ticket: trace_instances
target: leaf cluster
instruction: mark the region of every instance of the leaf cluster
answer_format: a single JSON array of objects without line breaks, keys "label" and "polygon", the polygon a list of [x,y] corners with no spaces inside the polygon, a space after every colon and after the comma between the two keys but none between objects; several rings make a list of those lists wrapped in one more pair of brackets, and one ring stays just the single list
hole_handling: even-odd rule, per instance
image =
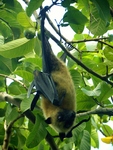
[{"label": "leaf cluster", "polygon": [[[25,10],[17,0],[2,0],[0,3],[0,93],[5,92],[14,97],[14,101],[0,96],[0,144],[12,150],[19,149],[27,150],[29,149],[34,150],[38,149],[45,150],[50,150],[49,144],[45,140],[50,132],[51,137],[57,134],[54,130],[45,123],[42,112],[40,108],[40,100],[38,101],[36,109],[32,113],[35,117],[35,125],[25,116],[24,112],[30,108],[30,105],[34,95],[32,93],[30,98],[27,98],[27,91],[33,79],[33,72],[36,68],[41,71],[42,67],[40,32],[40,26],[38,18],[40,17],[38,11],[41,5],[45,5],[46,0],[37,0],[25,1]],[[113,4],[112,0],[58,0],[54,1],[51,1],[52,6],[46,17],[48,24],[52,27],[53,31],[46,26],[46,30],[48,35],[57,45],[54,51],[55,53],[58,45],[62,51],[58,53],[58,58],[64,51],[67,55],[67,65],[73,80],[75,86],[77,106],[76,110],[77,112],[77,116],[75,124],[79,122],[84,118],[88,118],[87,112],[101,108],[112,108],[113,82],[113,36],[110,31],[112,30],[113,22]],[[89,122],[81,124],[81,125],[73,130],[73,137],[68,139],[64,139],[63,143],[58,137],[54,139],[58,149],[65,150],[73,149],[80,150],[90,150],[91,146],[95,148],[99,148],[99,139],[97,130],[105,136],[109,136],[113,134],[112,126],[106,125],[110,119],[111,123],[113,119],[111,114],[95,114],[97,115],[92,114]],[[64,10],[64,14],[61,14],[60,23],[53,21],[57,18],[48,17],[53,13],[53,9],[57,10],[58,6]],[[62,34],[64,29],[67,33],[67,27],[72,29],[74,35],[71,41]],[[5,141],[7,131],[11,131],[8,134],[7,140],[10,139],[6,144]],[[82,116],[82,112],[86,113],[86,115]],[[32,19],[32,14],[35,19]],[[59,37],[59,41],[56,37]]]}]

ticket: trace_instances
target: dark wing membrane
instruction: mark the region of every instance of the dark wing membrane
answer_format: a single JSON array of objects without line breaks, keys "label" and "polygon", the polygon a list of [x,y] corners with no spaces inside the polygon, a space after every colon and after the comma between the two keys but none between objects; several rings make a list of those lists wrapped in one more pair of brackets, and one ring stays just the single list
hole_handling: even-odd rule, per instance
[{"label": "dark wing membrane", "polygon": [[27,96],[27,98],[29,98],[32,90],[34,86],[35,86],[34,81],[33,81],[28,89]]},{"label": "dark wing membrane", "polygon": [[37,70],[35,70],[34,75],[34,81],[31,86],[33,87],[33,85],[35,85],[37,93],[34,98],[31,104],[31,109],[32,111],[35,106],[38,99],[41,93],[46,99],[47,97],[48,101],[49,99],[51,103],[58,106],[60,105],[60,103],[56,89],[54,82],[50,75],[50,74],[42,72],[40,72]]}]

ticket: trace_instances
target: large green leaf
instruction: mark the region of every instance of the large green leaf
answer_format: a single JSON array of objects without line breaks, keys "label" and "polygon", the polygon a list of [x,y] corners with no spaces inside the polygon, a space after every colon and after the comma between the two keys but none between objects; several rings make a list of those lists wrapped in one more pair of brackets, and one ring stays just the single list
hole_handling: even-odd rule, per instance
[{"label": "large green leaf", "polygon": [[63,0],[65,1],[61,1],[63,2],[61,3],[63,7],[69,7],[72,0]]},{"label": "large green leaf", "polygon": [[23,99],[20,106],[22,112],[24,112],[29,109],[30,109],[32,100],[33,100],[34,96],[35,95],[30,95],[30,98],[27,98],[27,95],[26,98]]},{"label": "large green leaf", "polygon": [[75,32],[79,34],[82,33],[84,29],[84,25],[78,25],[71,23],[70,24],[71,27],[74,31]]},{"label": "large green leaf", "polygon": [[77,91],[76,89],[76,93],[77,105],[77,111],[82,110],[90,110],[93,106],[97,105],[96,104],[93,99],[93,98],[88,96],[81,91],[83,90],[78,89]]},{"label": "large green leaf", "polygon": [[5,3],[5,7],[14,11],[18,13],[19,12],[23,11],[23,9],[20,3],[16,0],[4,0],[3,2]]},{"label": "large green leaf", "polygon": [[91,96],[99,96],[101,93],[101,84],[99,83],[95,89],[91,90],[87,90],[86,88],[82,88],[82,90],[86,95]]},{"label": "large green leaf", "polygon": [[[32,73],[37,67],[39,71],[40,70],[42,69],[42,59],[40,57],[36,56],[35,58],[25,58],[24,61],[26,65],[27,63],[27,66],[29,67],[30,73],[32,69]],[[28,65],[29,65],[30,66],[28,66]],[[32,68],[31,69],[31,67],[32,67]]]},{"label": "large green leaf", "polygon": [[99,143],[98,132],[94,129],[92,129],[91,132],[91,145],[95,148],[99,148]]},{"label": "large green leaf", "polygon": [[33,27],[34,25],[34,24],[30,18],[29,18],[25,12],[21,12],[17,15],[17,19],[20,24],[24,27],[28,28],[29,27]]},{"label": "large green leaf", "polygon": [[30,0],[29,4],[26,10],[26,11],[29,17],[30,16],[31,16],[33,12],[41,6],[43,1],[45,0]]},{"label": "large green leaf", "polygon": [[1,55],[8,58],[13,58],[23,56],[33,50],[34,46],[34,40],[36,39],[31,39],[31,40],[24,38],[20,38],[22,39],[18,39],[7,43],[1,46],[0,47],[0,55]]},{"label": "large green leaf", "polygon": [[17,65],[17,62],[14,57],[14,59],[5,58],[1,56],[0,57],[0,73],[6,74],[10,74],[13,72],[11,71],[15,71],[13,70],[15,69]]},{"label": "large green leaf", "polygon": [[25,136],[23,136],[19,130],[16,130],[18,137],[18,149],[22,149],[24,145],[26,140]]},{"label": "large green leaf", "polygon": [[18,117],[18,112],[16,107],[14,108],[12,108],[11,112],[9,114],[6,118],[7,124],[9,123]]},{"label": "large green leaf", "polygon": [[20,27],[19,22],[18,24],[16,17],[17,19],[17,15],[16,12],[15,12],[12,10],[5,8],[7,9],[0,9],[0,18],[3,20],[12,27]]},{"label": "large green leaf", "polygon": [[108,125],[102,125],[102,127],[103,133],[107,136],[112,136],[113,132],[113,129]]},{"label": "large green leaf", "polygon": [[95,5],[99,13],[99,17],[103,19],[101,20],[104,20],[106,22],[106,26],[108,26],[110,21],[111,16],[110,13],[110,8],[109,4],[107,0],[104,0],[103,2],[100,0],[92,0],[92,1]]},{"label": "large green leaf", "polygon": [[104,50],[104,54],[107,59],[113,62],[113,48],[111,48],[108,46],[106,46]]},{"label": "large green leaf", "polygon": [[6,23],[1,20],[0,21],[0,31],[2,35],[6,38],[13,36],[12,35],[12,33],[11,28],[6,24],[8,23]]},{"label": "large green leaf", "polygon": [[81,150],[90,150],[91,148],[91,146],[90,135],[88,131],[84,130],[83,132],[83,136],[81,140],[80,149]]},{"label": "large green leaf", "polygon": [[32,148],[38,145],[45,137],[47,133],[45,128],[45,124],[44,121],[41,116],[37,115],[36,117],[36,121],[31,133],[30,134],[27,139],[26,144],[28,148]]},{"label": "large green leaf", "polygon": [[76,70],[72,69],[74,70],[70,70],[71,75],[76,89],[77,87],[78,89],[79,84],[80,86],[81,77],[80,73]]},{"label": "large green leaf", "polygon": [[26,92],[25,88],[20,85],[20,84],[16,82],[12,82],[8,87],[9,93],[15,95],[19,95],[25,93],[26,93]]},{"label": "large green leaf", "polygon": [[90,22],[88,28],[91,32],[92,34],[97,35],[103,35],[106,31],[107,33],[106,21],[101,18],[100,17],[98,11],[99,10],[95,7],[94,6],[91,13],[91,17]]},{"label": "large green leaf", "polygon": [[0,107],[0,117],[4,117],[5,115],[5,109],[1,109]]},{"label": "large green leaf", "polygon": [[13,73],[15,74],[30,82],[32,82],[33,78],[33,73],[31,73],[25,70],[17,70]]},{"label": "large green leaf", "polygon": [[68,10],[65,14],[63,20],[65,22],[67,22],[78,25],[86,25],[84,24],[88,21],[86,17],[77,9],[71,6],[67,8],[69,9]]},{"label": "large green leaf", "polygon": [[88,29],[89,27],[89,30],[93,33],[91,34],[98,35],[103,35],[106,31],[107,33],[108,28],[107,27],[109,26],[111,17],[110,12],[110,8],[109,4],[107,0],[104,0],[102,4],[102,1],[100,0],[92,0],[93,4],[94,4],[91,11],[91,15],[90,19],[91,17],[90,23]]},{"label": "large green leaf", "polygon": [[80,33],[83,31],[85,23],[88,21],[86,17],[77,9],[71,6],[67,8],[69,9],[68,10],[65,14],[63,18],[64,23],[65,22],[68,22],[72,28],[75,32]]},{"label": "large green leaf", "polygon": [[110,98],[113,94],[113,88],[110,87],[107,83],[103,82],[99,83],[101,84],[101,93],[99,97],[98,96],[98,101],[102,102],[103,104],[106,103],[104,104],[108,103],[108,98]]}]

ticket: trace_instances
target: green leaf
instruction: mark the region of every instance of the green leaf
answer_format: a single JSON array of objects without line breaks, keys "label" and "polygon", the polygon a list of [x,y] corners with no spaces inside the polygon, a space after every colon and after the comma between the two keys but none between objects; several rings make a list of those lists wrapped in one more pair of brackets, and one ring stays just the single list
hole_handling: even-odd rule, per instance
[{"label": "green leaf", "polygon": [[91,145],[95,148],[99,148],[99,144],[98,131],[97,133],[96,129],[92,129],[91,132]]},{"label": "green leaf", "polygon": [[103,131],[106,136],[111,136],[113,133],[113,129],[108,125],[103,125],[102,128]]},{"label": "green leaf", "polygon": [[71,69],[70,72],[71,75],[76,89],[77,87],[78,89],[79,84],[80,86],[81,77],[80,73],[76,70],[72,69],[74,70]]},{"label": "green leaf", "polygon": [[81,33],[83,30],[84,26],[87,21],[87,18],[77,9],[71,6],[67,8],[69,9],[68,10],[65,14],[63,18],[64,23],[65,22],[69,22],[69,23],[73,30],[77,32],[77,33]]},{"label": "green leaf", "polygon": [[31,107],[31,103],[34,97],[33,96],[35,95],[31,96],[29,97],[31,98],[27,98],[27,95],[26,98],[22,100],[20,107],[22,112],[26,111],[27,110]]},{"label": "green leaf", "polygon": [[20,38],[22,39],[18,39],[7,43],[1,46],[0,47],[0,55],[1,55],[8,58],[13,58],[23,56],[33,50],[34,44],[34,40],[36,39],[33,39],[29,40],[25,38]]},{"label": "green leaf", "polygon": [[67,143],[66,141],[62,148],[64,150],[72,150],[73,148],[73,143],[69,141]]},{"label": "green leaf", "polygon": [[69,9],[68,10],[65,14],[63,19],[65,23],[66,22],[67,22],[78,25],[83,25],[87,22],[87,18],[77,9],[71,6],[67,8]]},{"label": "green leaf", "polygon": [[5,8],[7,9],[0,9],[0,18],[6,22],[9,26],[14,27],[20,27],[20,26],[17,20],[17,16],[16,12],[12,11],[14,10],[9,9]]},{"label": "green leaf", "polygon": [[45,0],[30,0],[30,1],[26,10],[27,13],[29,17],[33,14],[32,13],[42,5],[42,2]]},{"label": "green leaf", "polygon": [[37,37],[36,40],[34,49],[35,53],[39,56],[41,56],[42,51],[41,42]]},{"label": "green leaf", "polygon": [[22,5],[16,0],[12,0],[8,1],[10,0],[5,0],[5,4],[7,7],[8,8],[12,10],[13,10],[18,13],[19,12],[23,11]]},{"label": "green leaf", "polygon": [[27,139],[26,144],[28,148],[32,148],[38,145],[45,137],[47,133],[47,132],[45,128],[45,123],[42,117],[38,115],[36,117],[36,121],[31,133],[30,134]]},{"label": "green leaf", "polygon": [[[42,68],[42,59],[41,58],[36,56],[36,58],[26,58],[25,57],[24,62],[29,64],[28,68],[29,66],[29,70],[33,70],[32,71],[33,72],[38,66],[38,70],[41,70]],[[32,68],[31,69],[31,67],[32,67]],[[31,71],[30,71],[30,72],[31,72]]]},{"label": "green leaf", "polygon": [[0,33],[0,45],[3,45],[4,43],[4,38]]},{"label": "green leaf", "polygon": [[78,25],[70,23],[71,28],[78,34],[82,33],[84,29],[84,25]]},{"label": "green leaf", "polygon": [[1,63],[0,68],[0,73],[6,74],[10,74],[15,68],[16,65],[17,67],[17,63],[12,59],[12,60],[8,58],[3,58],[5,57],[0,56],[0,65]]},{"label": "green leaf", "polygon": [[101,93],[101,85],[100,82],[94,90],[88,90],[84,88],[82,88],[82,90],[86,95],[91,96],[99,96]]},{"label": "green leaf", "polygon": [[21,12],[17,15],[17,19],[20,24],[24,27],[29,28],[30,27],[34,27],[34,23],[32,21],[27,15],[25,12]]},{"label": "green leaf", "polygon": [[5,115],[5,109],[1,109],[0,107],[0,117],[4,117]]},{"label": "green leaf", "polygon": [[90,23],[88,27],[88,28],[91,32],[92,34],[97,35],[103,35],[106,31],[107,33],[106,21],[101,18],[100,17],[98,11],[99,10],[95,7],[94,6],[91,12],[91,16]]},{"label": "green leaf", "polygon": [[81,140],[80,149],[81,150],[90,150],[91,148],[91,144],[89,143],[91,143],[90,139],[90,135],[88,131],[84,130],[83,132],[83,136]]},{"label": "green leaf", "polygon": [[62,6],[65,7],[69,7],[70,6],[70,2],[72,1],[69,0],[63,0],[62,2]]},{"label": "green leaf", "polygon": [[77,91],[76,89],[76,93],[77,105],[77,111],[82,110],[90,110],[93,106],[97,105],[96,104],[93,99],[93,98],[88,96],[81,91],[83,90],[78,89]]},{"label": "green leaf", "polygon": [[78,140],[76,139],[78,136],[78,134],[79,136],[81,132],[82,134],[82,130],[83,132],[86,126],[86,123],[83,123],[81,124],[76,128],[73,130],[73,132],[75,140]]},{"label": "green leaf", "polygon": [[[0,124],[0,135],[4,135],[4,131],[5,133],[4,128],[4,124]],[[3,139],[2,138],[2,140],[3,140]]]},{"label": "green leaf", "polygon": [[104,50],[104,54],[107,59],[113,62],[113,48],[112,48],[108,46],[106,46]]},{"label": "green leaf", "polygon": [[113,41],[113,34],[110,34],[108,40],[109,42]]},{"label": "green leaf", "polygon": [[17,108],[12,108],[11,112],[9,114],[6,118],[7,123],[11,122],[12,121],[18,117],[18,115]]},{"label": "green leaf", "polygon": [[98,101],[99,101],[104,104],[105,102],[105,104],[108,103],[109,100],[107,99],[111,97],[113,93],[113,89],[106,83],[105,82],[101,82],[101,93],[99,97],[98,96]]},{"label": "green leaf", "polygon": [[17,70],[13,73],[16,74],[26,80],[30,82],[32,82],[33,78],[33,74],[25,70]]},{"label": "green leaf", "polygon": [[95,5],[97,10],[98,10],[99,13],[99,17],[103,19],[101,20],[104,20],[106,22],[106,26],[108,26],[110,21],[111,16],[110,15],[110,8],[109,4],[107,0],[104,0],[103,2],[100,0],[93,0],[92,1]]},{"label": "green leaf", "polygon": [[6,106],[6,102],[4,101],[1,102],[0,100],[0,109],[4,109],[5,110],[4,106],[5,107]]},{"label": "green leaf", "polygon": [[16,82],[12,82],[8,87],[9,93],[15,95],[19,95],[25,93],[26,93],[26,92],[25,88],[20,85],[20,84]]},{"label": "green leaf", "polygon": [[18,140],[18,149],[22,149],[25,143],[26,139],[20,132],[21,131],[17,130]]},{"label": "green leaf", "polygon": [[0,21],[0,32],[4,37],[5,38],[12,37],[12,31],[10,27],[4,22],[1,20]]}]

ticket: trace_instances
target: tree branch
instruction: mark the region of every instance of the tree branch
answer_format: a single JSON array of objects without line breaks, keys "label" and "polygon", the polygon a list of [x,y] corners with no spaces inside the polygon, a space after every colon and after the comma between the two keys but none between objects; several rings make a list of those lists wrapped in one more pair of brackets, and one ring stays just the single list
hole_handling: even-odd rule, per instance
[{"label": "tree branch", "polygon": [[24,83],[18,80],[17,79],[4,74],[0,74],[1,77],[8,78],[18,83],[23,86],[26,90],[27,92],[28,89]]},{"label": "tree branch", "polygon": [[78,59],[71,54],[60,42],[59,40],[48,31],[47,31],[51,39],[56,42],[59,47],[61,47],[64,52],[73,60],[84,69],[88,72],[95,76],[103,81],[104,81],[111,85],[112,86],[113,86],[113,82],[109,81],[107,77],[106,76],[102,76],[95,72],[91,69],[89,68],[85,65]]},{"label": "tree branch", "polygon": [[5,134],[2,147],[2,150],[8,150],[8,146],[10,141],[11,134],[11,130],[15,122],[19,119],[23,117],[23,114],[20,115],[15,119],[9,123],[9,125],[6,124],[6,120],[4,124]]},{"label": "tree branch", "polygon": [[94,114],[100,115],[104,115],[113,116],[113,108],[104,108],[100,107],[100,108],[93,110],[81,113],[79,113],[75,116],[80,117],[81,117]]},{"label": "tree branch", "polygon": [[113,48],[113,46],[103,41],[99,40],[98,42],[99,42],[112,48]]},{"label": "tree branch", "polygon": [[104,44],[105,45],[109,46],[109,47],[113,48],[113,46],[101,40],[106,40],[110,37],[103,37],[97,38],[87,39],[72,41],[70,41],[63,36],[55,26],[49,17],[47,13],[46,15],[46,18],[48,22],[50,25],[54,30],[66,43],[70,45],[78,51],[79,51],[77,48],[72,45],[72,44],[77,43],[88,42],[92,41],[96,41]]},{"label": "tree branch", "polygon": [[107,37],[101,37],[103,38],[98,38],[86,39],[80,40],[72,41],[68,42],[73,44],[74,43],[80,43],[85,42],[96,41],[105,40],[109,38]]},{"label": "tree branch", "polygon": [[109,45],[109,44],[102,41],[100,40],[105,40],[109,38],[109,37],[93,38],[91,39],[87,39],[72,41],[70,41],[63,36],[55,26],[47,14],[46,13],[46,18],[48,21],[48,22],[57,34],[67,43],[71,45],[72,44],[77,43],[88,42],[93,41],[97,41],[104,44],[109,46],[109,47],[113,48],[113,46]]},{"label": "tree branch", "polygon": [[[8,94],[3,92],[0,92],[0,101],[6,101],[18,107],[20,107],[21,101],[20,99],[14,98]],[[56,145],[54,140],[50,133],[48,132],[47,131],[47,135],[45,139],[46,139],[46,140],[49,144],[52,150],[58,150],[57,145]],[[32,122],[35,123],[35,119],[36,119],[34,115],[31,111],[30,109],[29,109],[24,112],[24,113],[27,118]]]}]

